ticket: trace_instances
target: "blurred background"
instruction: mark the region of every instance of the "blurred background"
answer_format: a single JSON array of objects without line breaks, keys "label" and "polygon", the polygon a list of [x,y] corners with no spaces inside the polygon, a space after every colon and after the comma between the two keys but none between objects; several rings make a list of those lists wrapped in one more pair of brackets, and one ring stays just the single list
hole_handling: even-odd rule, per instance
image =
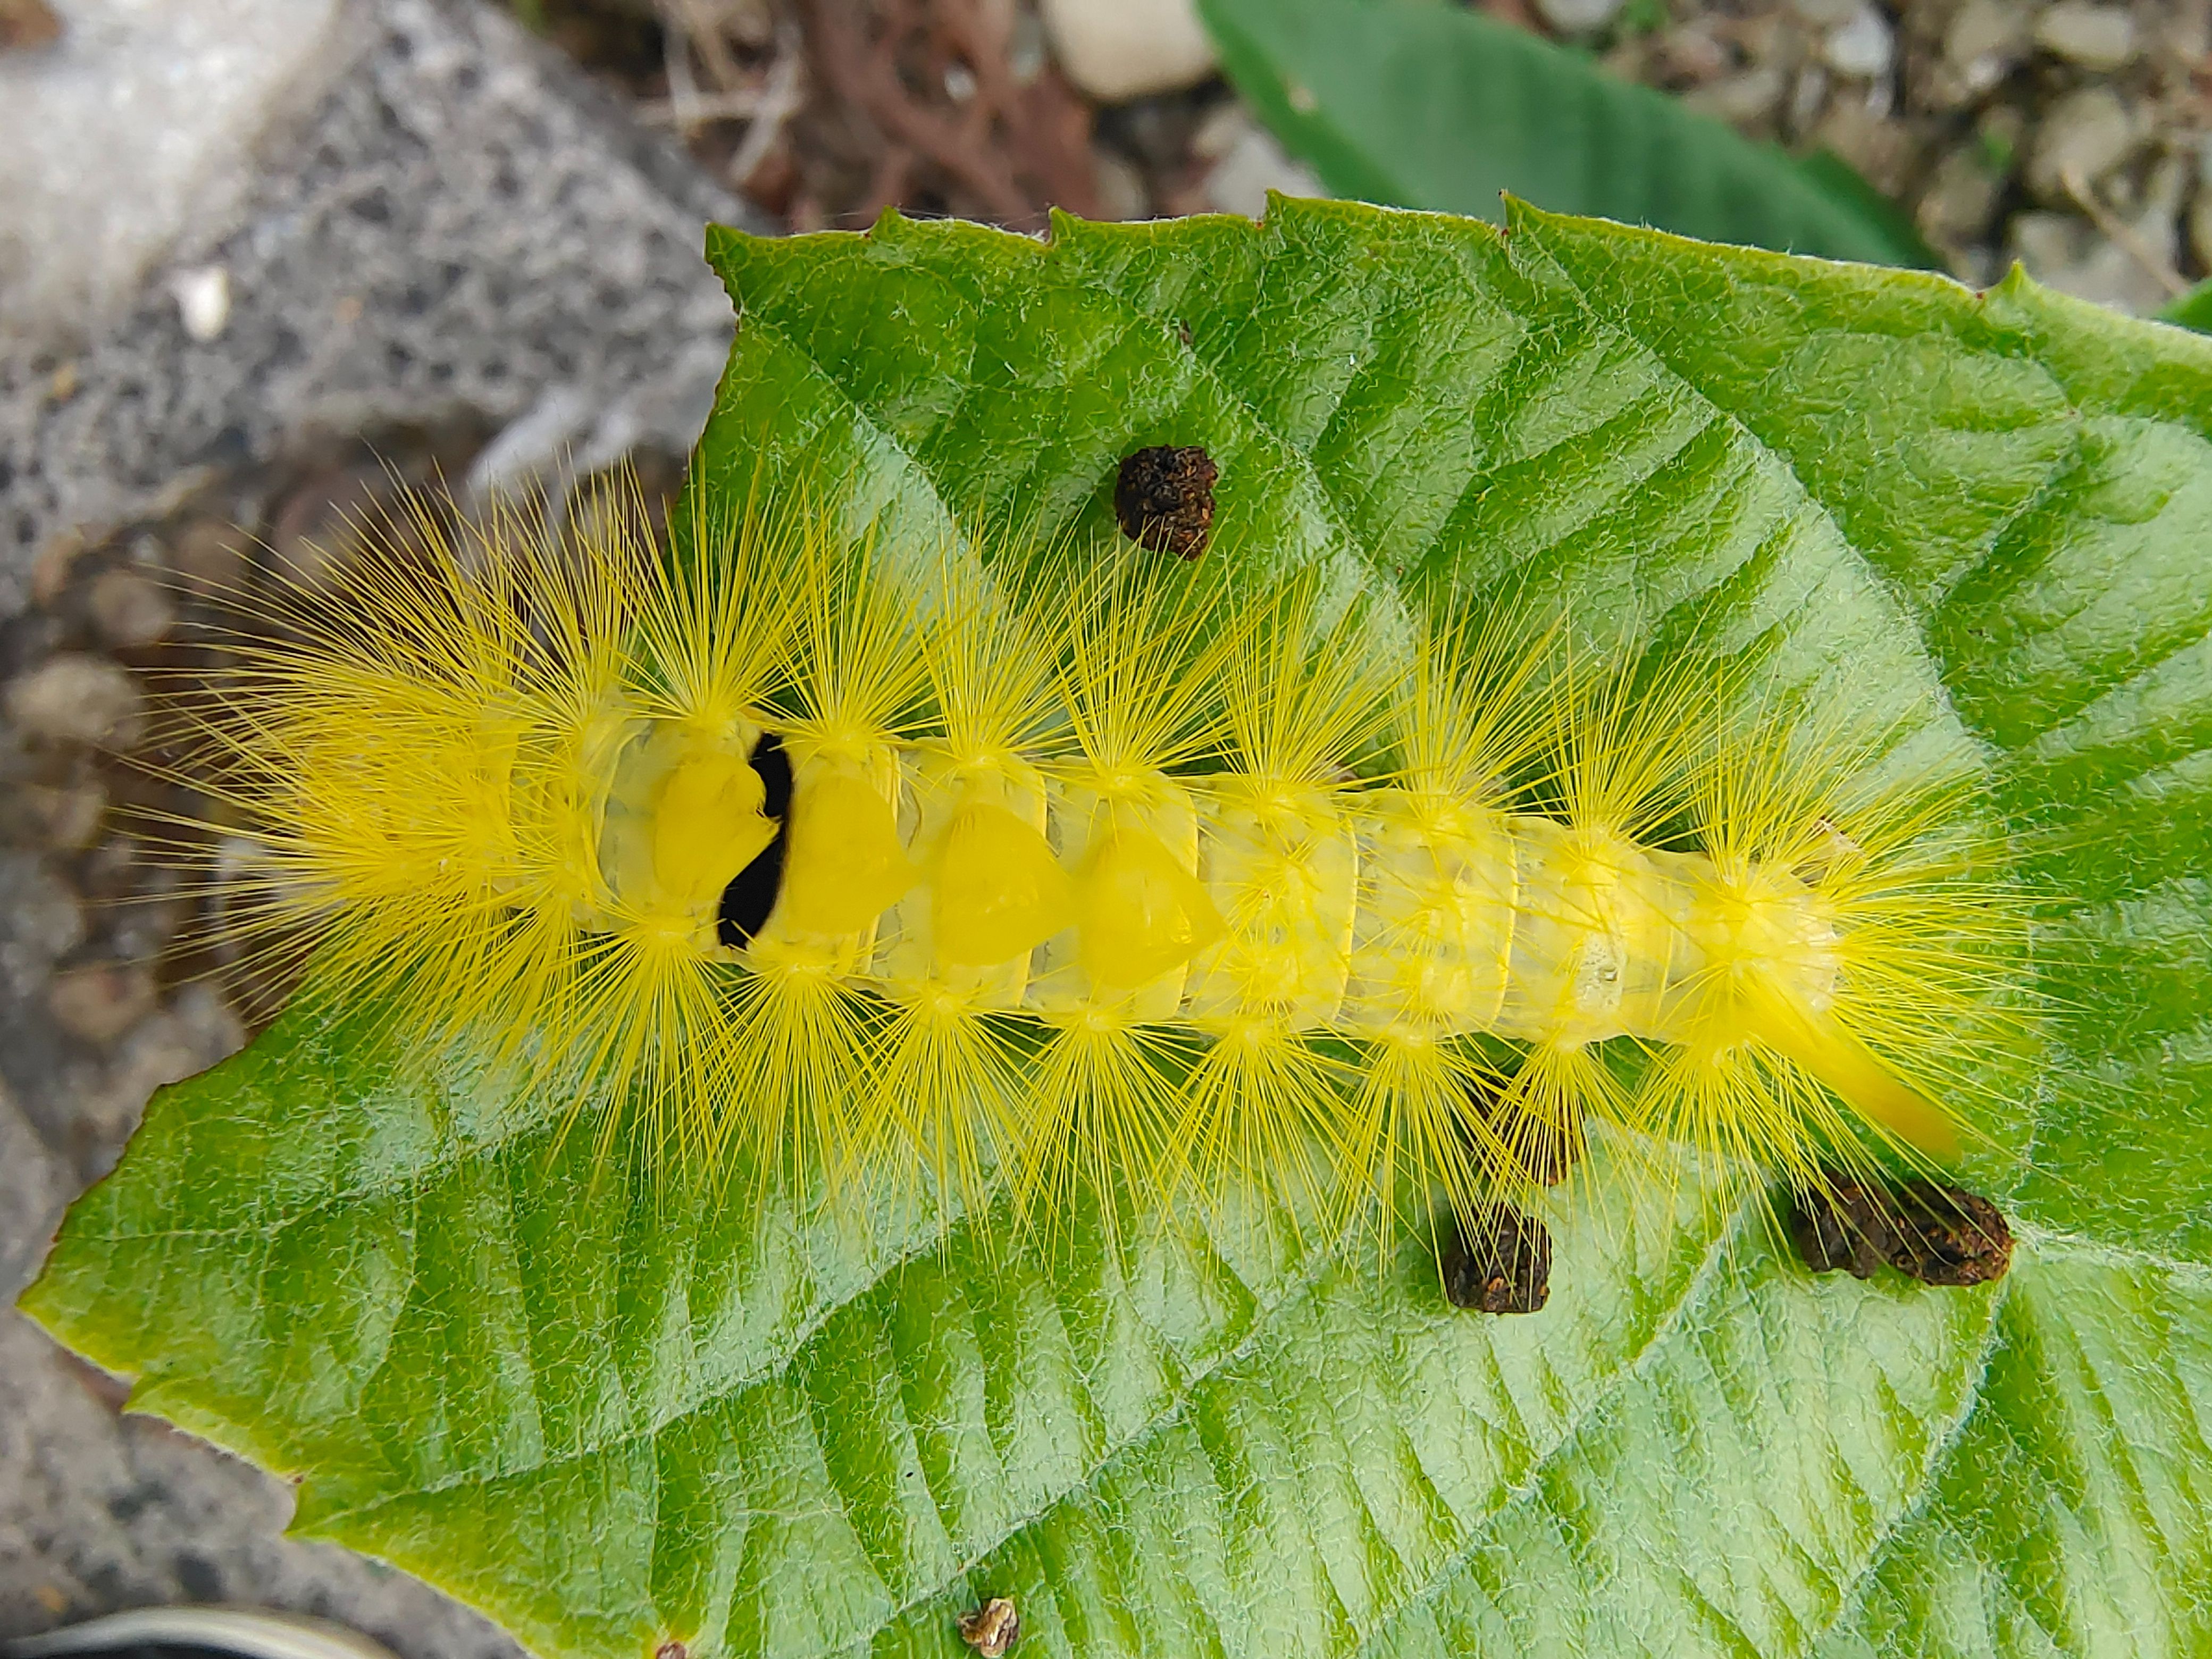
[{"label": "blurred background", "polygon": [[[862,227],[885,206],[1038,228],[1050,206],[1112,220],[1262,210],[1267,188],[1480,211],[1505,187],[1566,211],[1601,208],[1675,229],[1719,214],[1694,177],[1753,169],[1722,132],[1844,165],[1824,174],[1838,198],[1854,194],[1844,167],[1890,205],[1892,252],[1986,285],[2016,258],[2039,280],[2123,310],[2154,313],[2183,295],[2212,253],[2212,71],[2206,6],[2193,0],[1486,0],[1471,18],[1454,6],[1329,0],[508,0],[514,15],[679,142],[703,170],[791,231]],[[1815,252],[1771,203],[1735,226],[1775,245]],[[1643,100],[1601,90],[1624,82],[1667,94],[1703,121],[1668,121]]]},{"label": "blurred background", "polygon": [[886,207],[1042,232],[1051,208],[1103,219],[1264,211],[1270,190],[1498,216],[1498,192],[1707,237],[1938,270],[1983,287],[2017,261],[2040,281],[2119,311],[2196,321],[2212,255],[2212,0],[0,0],[0,1638],[136,1602],[244,1599],[345,1618],[410,1655],[513,1652],[505,1638],[422,1587],[339,1552],[282,1540],[289,1489],[155,1422],[121,1415],[121,1387],[64,1356],[4,1305],[34,1272],[64,1206],[112,1165],[153,1087],[211,1064],[245,1040],[240,1003],[191,945],[192,915],[129,823],[166,796],[126,756],[144,741],[152,679],[200,660],[201,625],[226,599],[343,553],[352,519],[407,482],[443,477],[468,507],[520,485],[557,505],[573,479],[626,460],[665,495],[706,415],[732,326],[728,301],[698,257],[708,219],[769,234],[864,228]]}]

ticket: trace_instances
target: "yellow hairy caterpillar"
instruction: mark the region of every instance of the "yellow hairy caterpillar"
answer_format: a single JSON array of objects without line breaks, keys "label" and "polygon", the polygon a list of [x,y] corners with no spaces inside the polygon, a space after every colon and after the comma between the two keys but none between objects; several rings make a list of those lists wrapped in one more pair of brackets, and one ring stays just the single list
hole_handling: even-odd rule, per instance
[{"label": "yellow hairy caterpillar", "polygon": [[[427,506],[278,612],[198,711],[224,800],[254,849],[230,884],[235,929],[265,947],[306,939],[316,995],[388,1008],[396,1041],[473,1048],[574,1109],[609,1102],[598,1133],[634,1121],[669,1167],[922,1177],[973,1205],[1003,1186],[1021,1216],[1048,1215],[1083,1186],[1204,1193],[1249,1176],[1316,1182],[1341,1206],[1439,1187],[1463,1217],[1554,1179],[1588,1112],[1814,1189],[1889,1145],[1921,1158],[1953,1148],[1978,1026],[2015,949],[2002,888],[1982,875],[1955,775],[1865,784],[1870,746],[1827,727],[1745,714],[1738,677],[1684,655],[1662,670],[1577,653],[1563,627],[1444,594],[1404,608],[1334,598],[1310,575],[1261,580],[1218,553],[1186,566],[1135,548],[969,547],[842,534],[805,506],[720,525],[696,507],[677,555],[660,553],[620,500],[599,499],[559,538],[511,514],[458,536]],[[1625,1043],[1646,1057],[1638,1077],[1607,1060]]]}]

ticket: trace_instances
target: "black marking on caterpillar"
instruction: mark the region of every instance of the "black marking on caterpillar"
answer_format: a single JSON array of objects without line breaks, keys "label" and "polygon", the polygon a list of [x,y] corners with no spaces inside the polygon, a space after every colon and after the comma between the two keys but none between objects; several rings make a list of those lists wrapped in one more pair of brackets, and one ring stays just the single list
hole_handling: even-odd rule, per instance
[{"label": "black marking on caterpillar", "polygon": [[765,924],[780,895],[787,844],[787,822],[793,783],[792,768],[780,737],[771,732],[764,734],[754,746],[749,763],[762,779],[763,792],[762,811],[779,825],[775,838],[725,889],[718,907],[716,938],[722,945],[742,949]]}]

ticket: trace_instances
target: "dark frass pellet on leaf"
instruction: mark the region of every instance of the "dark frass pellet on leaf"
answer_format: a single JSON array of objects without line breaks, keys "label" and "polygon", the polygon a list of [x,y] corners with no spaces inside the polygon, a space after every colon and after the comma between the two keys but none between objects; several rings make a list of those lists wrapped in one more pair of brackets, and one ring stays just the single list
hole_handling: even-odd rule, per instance
[{"label": "dark frass pellet on leaf", "polygon": [[1816,1273],[1845,1270],[1859,1279],[1869,1279],[1886,1258],[1889,1231],[1872,1190],[1859,1182],[1842,1176],[1830,1176],[1820,1190],[1796,1197],[1789,1221],[1792,1238],[1802,1262]]},{"label": "dark frass pellet on leaf", "polygon": [[1507,1203],[1490,1206],[1455,1229],[1441,1265],[1446,1298],[1455,1307],[1496,1314],[1531,1313],[1542,1310],[1547,1300],[1552,1246],[1547,1229],[1542,1222]]},{"label": "dark frass pellet on leaf", "polygon": [[1909,1181],[1892,1190],[1840,1175],[1830,1174],[1820,1192],[1798,1196],[1790,1218],[1790,1232],[1801,1258],[1815,1273],[1844,1270],[1864,1280],[1884,1263],[1920,1282],[1934,1285],[1969,1285],[1994,1280],[2008,1270],[2014,1241],[2005,1218],[1990,1200],[1948,1184],[1923,1178]]},{"label": "dark frass pellet on leaf", "polygon": [[979,1608],[960,1616],[957,1625],[961,1638],[984,1659],[1001,1659],[1019,1638],[1019,1620],[1014,1601],[1007,1597],[994,1597],[987,1599]]},{"label": "dark frass pellet on leaf", "polygon": [[1972,1285],[2001,1278],[2008,1267],[2014,1241],[2004,1216],[1988,1198],[1926,1179],[1906,1182],[1899,1193],[1892,1221],[1893,1237],[1888,1256],[1890,1265],[1920,1282],[1936,1285]]},{"label": "dark frass pellet on leaf", "polygon": [[1121,462],[1114,497],[1116,517],[1122,533],[1146,548],[1188,561],[1198,559],[1206,549],[1215,511],[1213,489],[1219,473],[1206,450],[1197,446],[1158,446],[1136,451]]}]

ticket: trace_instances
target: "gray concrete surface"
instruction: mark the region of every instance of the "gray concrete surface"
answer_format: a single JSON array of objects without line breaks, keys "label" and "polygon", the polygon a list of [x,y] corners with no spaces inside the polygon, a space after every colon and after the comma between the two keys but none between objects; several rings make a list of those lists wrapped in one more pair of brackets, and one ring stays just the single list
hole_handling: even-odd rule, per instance
[{"label": "gray concrete surface", "polygon": [[149,264],[192,222],[222,222],[235,208],[249,178],[254,144],[270,125],[317,97],[346,54],[336,0],[58,0],[59,38],[44,49],[0,53],[0,130],[5,131],[9,163],[0,173],[0,332],[88,337],[135,295]]},{"label": "gray concrete surface", "polygon": [[[260,132],[231,189],[207,180],[127,300],[87,339],[52,326],[0,342],[0,670],[9,719],[0,732],[0,1638],[133,1604],[240,1600],[337,1618],[381,1638],[407,1659],[513,1653],[503,1634],[414,1581],[336,1549],[283,1540],[289,1488],[159,1422],[123,1412],[121,1387],[62,1352],[8,1305],[36,1270],[66,1203],[112,1166],[154,1085],[210,1064],[242,1040],[238,1018],[204,984],[164,992],[144,967],[175,934],[178,910],[137,857],[114,805],[119,771],[88,744],[94,728],[128,731],[138,685],[167,618],[139,568],[220,561],[220,514],[251,521],[252,492],[296,457],[352,436],[463,432],[480,475],[602,462],[631,448],[680,456],[704,416],[731,330],[727,301],[699,258],[702,223],[742,211],[560,59],[473,0],[338,0],[317,51],[295,55],[295,76],[263,76],[225,131]],[[173,12],[242,15],[240,0],[161,0]],[[94,723],[54,688],[82,684],[100,706]],[[0,154],[9,149],[18,106],[0,109]],[[189,496],[198,517],[163,519]],[[97,64],[70,72],[96,89]]]},{"label": "gray concrete surface", "polygon": [[[731,327],[726,298],[701,262],[702,228],[710,218],[740,223],[744,210],[553,53],[472,0],[355,0],[332,29],[353,46],[309,112],[268,133],[234,224],[188,227],[114,325],[88,348],[19,337],[0,344],[0,618],[23,609],[38,560],[59,539],[106,530],[155,511],[215,471],[264,459],[311,435],[479,420],[495,429],[533,414],[531,461],[567,449],[596,459],[640,443],[685,447],[705,416]],[[217,335],[195,339],[178,301],[179,283],[217,270],[228,299]]]}]

